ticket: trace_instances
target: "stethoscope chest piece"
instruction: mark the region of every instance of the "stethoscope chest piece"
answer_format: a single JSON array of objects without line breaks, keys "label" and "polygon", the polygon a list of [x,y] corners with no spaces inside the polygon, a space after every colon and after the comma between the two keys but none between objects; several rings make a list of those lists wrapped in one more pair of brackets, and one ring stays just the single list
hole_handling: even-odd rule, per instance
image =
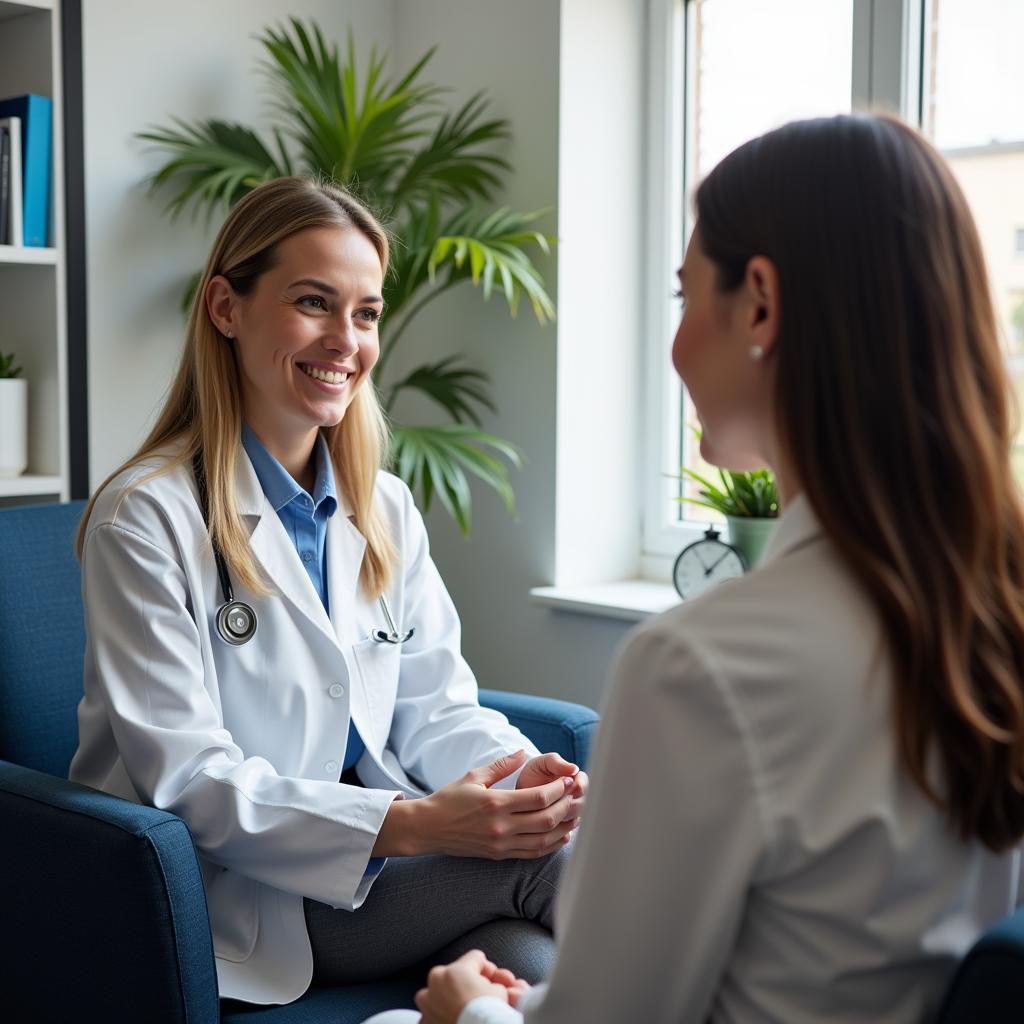
[{"label": "stethoscope chest piece", "polygon": [[370,632],[371,639],[376,642],[397,645],[403,644],[415,634],[415,627],[401,633],[396,627],[386,598],[382,593],[379,603],[387,624],[387,629],[375,629]]},{"label": "stethoscope chest piece", "polygon": [[415,632],[414,627],[403,633],[395,631],[389,631],[382,629],[376,629],[371,632],[371,638],[378,643],[403,644],[413,636]]},{"label": "stethoscope chest piece", "polygon": [[224,641],[234,646],[240,646],[248,642],[255,635],[257,628],[257,619],[254,611],[249,605],[239,601],[231,601],[221,605],[216,611],[216,624],[217,632]]},{"label": "stethoscope chest piece", "polygon": [[[252,639],[257,629],[257,618],[254,609],[244,602],[235,600],[226,561],[212,534],[210,538],[223,600],[215,614],[216,631],[223,641],[233,646],[240,646]],[[196,481],[199,503],[204,521],[208,525],[209,518],[207,484],[201,453],[197,452],[193,458],[193,470]]]}]

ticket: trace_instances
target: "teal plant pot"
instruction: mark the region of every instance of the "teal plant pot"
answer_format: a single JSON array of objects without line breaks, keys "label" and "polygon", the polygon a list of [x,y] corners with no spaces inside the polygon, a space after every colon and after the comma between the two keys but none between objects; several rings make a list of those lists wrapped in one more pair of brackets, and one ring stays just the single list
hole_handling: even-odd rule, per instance
[{"label": "teal plant pot", "polygon": [[754,568],[760,560],[764,550],[778,522],[778,517],[767,518],[727,516],[730,543],[741,553],[746,561],[748,569]]}]

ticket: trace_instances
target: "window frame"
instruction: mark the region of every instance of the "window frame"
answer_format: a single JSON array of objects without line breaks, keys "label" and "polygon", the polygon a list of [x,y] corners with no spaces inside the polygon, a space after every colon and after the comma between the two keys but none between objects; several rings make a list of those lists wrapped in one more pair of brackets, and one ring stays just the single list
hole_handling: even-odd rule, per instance
[{"label": "window frame", "polygon": [[[641,547],[641,576],[667,581],[675,558],[685,545],[700,537],[709,524],[705,521],[674,522],[672,498],[680,492],[670,468],[682,464],[682,387],[675,373],[667,372],[671,342],[678,325],[679,310],[668,301],[674,272],[680,263],[692,225],[690,198],[694,182],[692,152],[687,143],[694,115],[688,70],[695,56],[695,0],[648,0],[647,163],[645,178],[647,183],[644,348],[645,359],[644,502]],[[890,110],[919,127],[922,122],[925,26],[930,23],[931,0],[853,0],[851,106],[854,111]]]}]

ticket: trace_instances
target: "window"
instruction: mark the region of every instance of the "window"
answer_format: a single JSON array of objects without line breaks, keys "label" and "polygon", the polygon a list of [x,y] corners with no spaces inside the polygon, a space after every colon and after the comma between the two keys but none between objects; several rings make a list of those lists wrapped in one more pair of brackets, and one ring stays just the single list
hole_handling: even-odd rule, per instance
[{"label": "window", "polygon": [[1024,292],[1017,292],[1011,296],[1010,333],[1011,341],[1017,346],[1024,347]]},{"label": "window", "polygon": [[[644,570],[648,576],[665,578],[670,558],[702,530],[703,511],[680,502],[679,465],[701,468],[695,441],[687,429],[694,413],[669,367],[669,349],[680,311],[666,299],[685,247],[693,186],[721,157],[741,142],[787,120],[855,109],[888,109],[921,126],[950,162],[971,205],[985,249],[1010,370],[1024,409],[1024,102],[1024,63],[1019,56],[1024,35],[1024,2],[1017,0],[710,0],[651,0],[649,164],[651,209],[663,213],[677,203],[667,227],[652,214],[648,221],[648,319],[647,432],[650,461],[645,468]],[[1024,432],[1018,444],[1018,473],[1024,484]]]},{"label": "window", "polygon": [[[1020,58],[1020,41],[1024,36],[1024,4],[1003,0],[931,0],[925,10],[922,128],[947,158],[968,200],[981,236],[1010,371],[1018,397],[1024,401],[1024,260],[1024,159],[1024,63]],[[1024,483],[1024,434],[1020,434],[1014,447],[1018,480]]]},{"label": "window", "polygon": [[848,112],[852,109],[855,0],[680,0],[652,2],[651,73],[651,206],[661,214],[650,219],[650,284],[648,336],[651,340],[648,387],[657,400],[648,402],[650,449],[660,464],[648,466],[644,548],[649,573],[659,573],[651,562],[671,556],[701,531],[712,514],[678,499],[696,494],[691,484],[684,491],[677,477],[680,464],[704,471],[692,426],[696,420],[688,399],[669,367],[669,349],[679,315],[678,305],[668,300],[693,220],[689,202],[694,186],[723,157],[742,142],[793,119]]}]

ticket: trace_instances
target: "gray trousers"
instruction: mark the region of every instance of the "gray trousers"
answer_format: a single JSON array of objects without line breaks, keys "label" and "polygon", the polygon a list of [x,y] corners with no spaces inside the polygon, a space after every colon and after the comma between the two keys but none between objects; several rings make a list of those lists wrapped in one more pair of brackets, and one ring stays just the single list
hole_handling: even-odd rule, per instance
[{"label": "gray trousers", "polygon": [[492,960],[533,984],[545,978],[554,962],[553,913],[561,875],[573,843],[554,853],[536,860],[489,860],[435,855],[390,859],[373,885],[363,905],[356,911],[337,910],[308,898],[303,905],[314,958],[314,985],[340,985],[383,978],[420,962],[446,963],[472,948],[481,948]]}]

